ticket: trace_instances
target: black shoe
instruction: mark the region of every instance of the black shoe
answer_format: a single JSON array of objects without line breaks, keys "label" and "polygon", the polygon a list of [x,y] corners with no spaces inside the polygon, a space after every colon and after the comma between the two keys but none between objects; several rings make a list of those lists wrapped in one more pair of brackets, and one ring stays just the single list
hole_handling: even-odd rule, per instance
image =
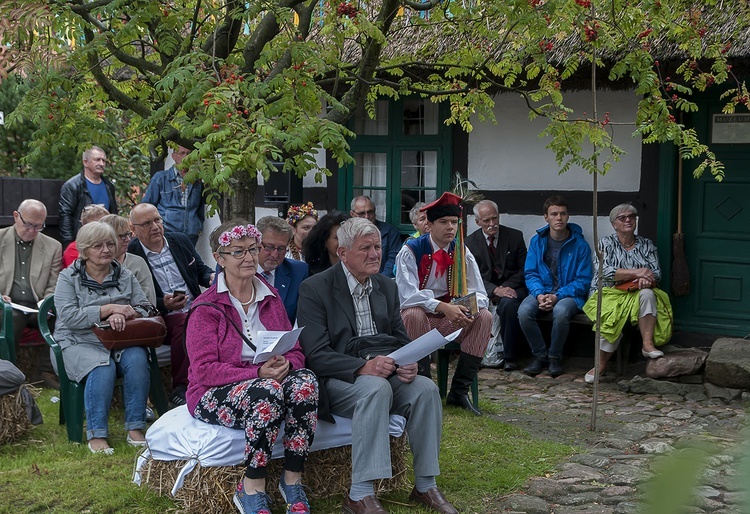
[{"label": "black shoe", "polygon": [[472,403],[467,395],[457,395],[450,391],[447,396],[446,401],[447,405],[451,405],[465,409],[477,416],[481,416],[482,414]]},{"label": "black shoe", "polygon": [[563,374],[564,373],[564,369],[561,364],[560,359],[556,358],[550,358],[549,361],[548,371],[549,375],[555,378]]},{"label": "black shoe", "polygon": [[531,363],[522,372],[530,376],[536,376],[548,367],[549,363],[547,359],[542,357],[534,357]]},{"label": "black shoe", "polygon": [[513,371],[518,369],[518,365],[515,359],[505,359],[504,367],[504,371],[508,372]]},{"label": "black shoe", "polygon": [[178,407],[186,404],[186,387],[183,385],[178,385],[172,392],[169,399],[170,408]]}]

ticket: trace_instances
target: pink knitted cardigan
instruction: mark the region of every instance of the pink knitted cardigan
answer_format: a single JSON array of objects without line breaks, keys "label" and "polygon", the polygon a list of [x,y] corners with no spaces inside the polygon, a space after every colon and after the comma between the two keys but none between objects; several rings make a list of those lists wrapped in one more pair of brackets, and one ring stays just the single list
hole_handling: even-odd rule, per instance
[{"label": "pink knitted cardigan", "polygon": [[[241,337],[228,321],[225,316],[215,309],[208,307],[198,307],[190,316],[186,332],[186,347],[190,362],[188,377],[189,381],[186,398],[189,411],[192,415],[199,400],[208,389],[258,377],[258,371],[261,366],[241,361],[241,354],[244,343]],[[265,296],[260,305],[259,317],[266,330],[292,330],[283,302],[276,296]],[[215,283],[197,298],[194,303],[209,302],[219,307],[233,320],[238,327],[242,328],[242,320],[231,302],[228,292],[217,293]],[[306,363],[298,341],[292,349],[283,356],[292,364],[292,369],[302,369]]]}]

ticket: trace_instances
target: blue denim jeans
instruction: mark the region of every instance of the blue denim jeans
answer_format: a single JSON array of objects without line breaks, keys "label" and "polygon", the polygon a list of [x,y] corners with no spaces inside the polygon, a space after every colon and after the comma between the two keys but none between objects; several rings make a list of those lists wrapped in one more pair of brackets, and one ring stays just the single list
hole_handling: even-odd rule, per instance
[{"label": "blue denim jeans", "polygon": [[141,430],[146,428],[146,406],[150,385],[150,372],[147,349],[141,347],[131,347],[122,351],[119,363],[111,357],[108,365],[95,367],[87,376],[84,391],[84,403],[87,421],[87,439],[108,437],[108,418],[116,377],[123,377],[123,388],[125,419],[124,425],[126,430]]},{"label": "blue denim jeans", "polygon": [[569,332],[570,318],[580,311],[573,298],[564,298],[558,301],[552,309],[553,322],[549,352],[547,350],[545,342],[537,321],[539,306],[536,297],[529,295],[524,300],[518,310],[518,318],[523,332],[531,347],[533,355],[540,358],[562,358],[563,348]]}]

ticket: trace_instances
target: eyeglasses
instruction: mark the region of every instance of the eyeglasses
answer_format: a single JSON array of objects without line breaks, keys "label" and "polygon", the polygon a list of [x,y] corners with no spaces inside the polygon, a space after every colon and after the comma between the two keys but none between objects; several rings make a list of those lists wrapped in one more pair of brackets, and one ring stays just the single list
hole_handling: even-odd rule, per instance
[{"label": "eyeglasses", "polygon": [[150,228],[152,224],[161,225],[163,224],[163,219],[159,217],[152,220],[141,223],[133,223],[131,222],[132,225],[144,228]]},{"label": "eyeglasses", "polygon": [[371,210],[361,211],[354,211],[354,214],[358,217],[364,217],[371,216],[376,214],[376,210],[374,209],[369,209]]},{"label": "eyeglasses", "polygon": [[119,239],[123,241],[125,241],[132,238],[133,237],[133,233],[131,232],[125,232],[127,233],[118,234]]},{"label": "eyeglasses", "polygon": [[224,255],[229,255],[238,260],[243,259],[246,253],[248,253],[253,256],[258,256],[260,249],[256,246],[246,249],[236,250],[229,252],[218,252],[219,254]]},{"label": "eyeglasses", "polygon": [[43,231],[46,227],[46,223],[38,224],[34,224],[26,222],[20,212],[18,212],[18,215],[25,229],[34,230],[38,232],[39,232]]},{"label": "eyeglasses", "polygon": [[274,251],[278,252],[279,254],[283,254],[285,253],[287,249],[287,245],[279,246],[275,246],[266,244],[262,244],[262,247],[264,251],[270,254],[274,253]]},{"label": "eyeglasses", "polygon": [[638,215],[634,214],[629,214],[627,215],[621,215],[616,217],[617,221],[624,222],[628,220],[635,221]]},{"label": "eyeglasses", "polygon": [[105,248],[111,251],[115,249],[117,245],[113,242],[108,242],[106,243],[99,243],[95,244],[90,247],[91,249],[99,252],[103,250]]}]

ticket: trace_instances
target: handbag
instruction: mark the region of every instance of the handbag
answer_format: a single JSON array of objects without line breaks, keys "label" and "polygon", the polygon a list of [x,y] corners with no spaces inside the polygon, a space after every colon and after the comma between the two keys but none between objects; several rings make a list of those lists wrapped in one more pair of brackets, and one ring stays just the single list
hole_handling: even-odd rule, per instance
[{"label": "handbag", "polygon": [[345,347],[345,353],[352,356],[367,360],[369,360],[379,355],[387,355],[400,348],[405,344],[394,337],[387,334],[375,334],[368,336],[357,336],[350,338]]},{"label": "handbag", "polygon": [[[349,355],[363,359],[368,360],[380,355],[388,355],[407,344],[388,334],[375,334],[367,336],[357,336],[350,338],[345,347],[345,353]],[[417,362],[418,368],[417,374],[430,378],[430,357],[429,355]]]},{"label": "handbag", "polygon": [[631,279],[633,280],[620,281],[615,283],[614,287],[619,290],[627,292],[633,292],[639,290],[638,279]]},{"label": "handbag", "polygon": [[110,328],[109,323],[98,323],[91,329],[107,350],[121,350],[126,348],[138,346],[155,348],[161,346],[167,334],[167,327],[164,319],[160,316],[154,316],[131,319],[126,321],[125,329],[122,331],[116,331]]}]

